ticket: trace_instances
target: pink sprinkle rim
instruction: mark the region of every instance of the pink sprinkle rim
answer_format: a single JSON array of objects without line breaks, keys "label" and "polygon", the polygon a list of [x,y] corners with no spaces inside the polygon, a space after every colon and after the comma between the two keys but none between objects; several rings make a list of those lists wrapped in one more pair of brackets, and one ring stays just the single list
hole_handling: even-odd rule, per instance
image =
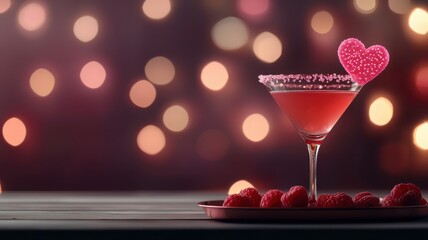
[{"label": "pink sprinkle rim", "polygon": [[334,73],[330,74],[290,74],[286,75],[282,74],[274,75],[259,75],[259,82],[265,84],[265,85],[269,84],[282,83],[294,83],[297,81],[303,81],[310,84],[316,81],[326,84],[332,83],[332,82],[341,84],[345,83],[347,84],[351,84],[355,82],[349,74],[339,74]]}]

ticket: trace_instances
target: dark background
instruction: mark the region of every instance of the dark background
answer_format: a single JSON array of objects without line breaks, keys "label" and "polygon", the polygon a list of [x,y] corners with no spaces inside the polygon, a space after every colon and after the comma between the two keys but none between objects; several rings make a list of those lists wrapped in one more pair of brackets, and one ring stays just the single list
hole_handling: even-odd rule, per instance
[{"label": "dark background", "polygon": [[[428,119],[428,94],[419,94],[415,88],[415,72],[428,61],[428,36],[411,33],[407,24],[409,13],[401,15],[390,11],[387,1],[379,1],[376,10],[369,15],[357,12],[352,1],[271,1],[268,13],[252,19],[238,10],[236,1],[225,0],[173,0],[171,13],[164,20],[156,21],[147,18],[141,11],[142,1],[84,0],[41,1],[47,8],[48,18],[43,28],[33,33],[26,33],[17,25],[16,17],[20,8],[28,2],[13,0],[11,8],[0,16],[0,123],[12,117],[19,117],[27,126],[27,137],[21,145],[12,148],[4,139],[0,138],[0,179],[3,191],[36,190],[225,190],[237,180],[246,179],[259,188],[277,188],[284,189],[297,184],[308,186],[308,164],[306,146],[261,84],[257,82],[257,75],[272,73],[345,73],[335,54],[340,42],[349,37],[356,37],[368,46],[378,44],[385,46],[391,55],[391,60],[386,70],[363,89],[333,130],[321,147],[319,159],[319,189],[387,189],[400,182],[413,182],[428,188],[428,152],[418,148],[413,144],[412,135],[414,127]],[[153,105],[144,109],[136,107],[129,99],[129,89],[135,81],[145,78],[144,65],[152,58],[160,55],[168,57],[175,65],[176,75],[170,84],[156,87],[157,97]],[[228,16],[240,17],[249,26],[250,40],[243,48],[232,51],[220,50],[211,39],[211,29],[215,23]],[[263,63],[255,57],[251,49],[252,40],[263,31],[273,32],[282,42],[283,52],[280,58],[272,64]],[[222,132],[228,139],[226,153],[219,160],[204,160],[195,149],[199,136],[209,128]],[[209,91],[201,84],[200,73],[203,66],[214,59],[222,62],[229,70],[229,80],[224,89],[217,92]],[[157,125],[165,133],[166,146],[158,155],[147,155],[138,148],[136,138],[140,129],[149,124]],[[271,131],[263,141],[255,143],[245,138],[241,130],[241,125],[246,116],[255,112],[265,115],[269,122]],[[394,106],[394,115],[390,123],[383,127],[374,126],[368,119],[368,106],[378,94],[388,96]],[[190,116],[189,126],[182,132],[174,133],[163,127],[162,115],[165,108],[176,102],[185,104]],[[85,63],[95,59],[103,63],[108,75],[103,86],[95,90],[84,87],[79,78],[80,69]],[[49,96],[42,98],[33,93],[28,83],[31,72],[42,66],[53,72],[56,78],[55,88]],[[88,43],[82,43],[74,37],[72,29],[75,19],[87,13],[97,18],[100,28],[97,38]],[[310,26],[311,15],[320,10],[327,10],[334,18],[334,36],[314,33]],[[412,1],[412,7],[428,8],[425,1]],[[326,36],[332,38],[325,43]]]}]

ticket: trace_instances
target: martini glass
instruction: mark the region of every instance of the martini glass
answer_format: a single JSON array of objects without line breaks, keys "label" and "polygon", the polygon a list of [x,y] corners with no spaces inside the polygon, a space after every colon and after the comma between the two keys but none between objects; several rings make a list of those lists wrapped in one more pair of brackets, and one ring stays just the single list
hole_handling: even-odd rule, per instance
[{"label": "martini glass", "polygon": [[259,75],[259,81],[267,87],[272,97],[283,111],[288,117],[307,145],[309,156],[310,169],[309,180],[309,199],[312,204],[317,200],[317,159],[319,149],[323,141],[358,93],[362,86],[353,81],[350,75],[328,74],[296,74],[294,75]]}]

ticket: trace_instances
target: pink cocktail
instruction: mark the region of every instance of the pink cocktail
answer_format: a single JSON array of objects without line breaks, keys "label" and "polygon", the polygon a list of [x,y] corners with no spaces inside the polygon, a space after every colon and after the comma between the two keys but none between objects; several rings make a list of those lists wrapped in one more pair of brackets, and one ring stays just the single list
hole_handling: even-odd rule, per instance
[{"label": "pink cocktail", "polygon": [[270,93],[280,107],[288,116],[299,133],[305,136],[305,141],[308,143],[315,142],[321,142],[330,131],[355,97],[357,93],[356,91],[318,91],[314,90],[302,91],[297,91],[292,90],[288,91],[274,91]]},{"label": "pink cocktail", "polygon": [[318,151],[322,142],[337,122],[358,93],[362,86],[353,81],[350,75],[326,74],[299,74],[295,75],[263,75],[259,76],[259,81],[267,87],[276,102],[291,121],[306,143],[308,148],[310,164],[310,197],[311,201],[315,201],[317,196],[316,175],[316,168]]}]

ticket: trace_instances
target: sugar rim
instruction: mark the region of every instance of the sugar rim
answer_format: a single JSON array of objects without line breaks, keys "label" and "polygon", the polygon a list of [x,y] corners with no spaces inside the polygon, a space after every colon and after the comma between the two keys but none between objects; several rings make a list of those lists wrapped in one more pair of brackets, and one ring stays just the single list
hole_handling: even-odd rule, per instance
[{"label": "sugar rim", "polygon": [[286,74],[270,75],[259,75],[259,81],[260,83],[267,84],[272,83],[272,81],[281,81],[285,82],[296,81],[302,81],[302,80],[307,82],[318,81],[323,82],[328,84],[329,83],[333,81],[337,83],[346,81],[355,82],[349,74],[339,74],[333,73],[331,74],[292,74],[284,75]]}]

